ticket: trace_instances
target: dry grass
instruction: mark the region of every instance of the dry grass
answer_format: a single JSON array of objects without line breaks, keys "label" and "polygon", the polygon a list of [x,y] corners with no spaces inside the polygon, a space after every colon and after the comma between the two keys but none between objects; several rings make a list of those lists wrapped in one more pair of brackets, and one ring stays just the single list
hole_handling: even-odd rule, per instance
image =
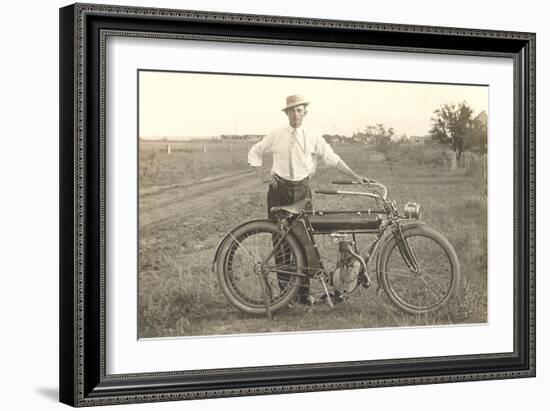
[{"label": "dry grass", "polygon": [[[231,144],[231,151],[229,151],[229,143],[214,141],[204,143],[194,142],[140,142],[139,163],[140,189],[156,186],[162,186],[174,184],[186,184],[195,182],[205,178],[241,171],[246,167],[246,157],[250,143],[243,142]],[[167,144],[171,149],[171,154],[167,154]],[[206,145],[206,152],[203,151]]]},{"label": "dry grass", "polygon": [[[461,282],[458,293],[444,308],[428,315],[414,316],[400,312],[383,293],[376,293],[377,283],[346,303],[330,309],[327,305],[317,305],[310,309],[298,307],[282,311],[270,324],[265,318],[247,315],[232,306],[221,293],[211,266],[215,249],[223,234],[237,224],[255,218],[263,218],[265,214],[265,187],[252,180],[245,189],[236,186],[233,197],[211,204],[200,212],[191,214],[183,212],[170,220],[140,229],[139,316],[139,336],[147,337],[310,330],[476,323],[487,321],[487,217],[485,181],[477,175],[463,170],[451,171],[432,163],[418,164],[416,156],[404,157],[390,167],[371,147],[342,145],[334,148],[352,168],[387,185],[391,196],[401,208],[407,201],[418,201],[422,207],[422,219],[431,227],[444,234],[456,250],[461,266]],[[218,152],[175,150],[170,156],[149,146],[140,153],[140,186],[166,185],[190,182],[226,173],[236,172],[246,168],[246,144],[229,151],[220,146]],[[316,195],[315,208],[364,208],[365,204],[356,198]],[[329,180],[342,177],[336,170],[319,169],[313,183],[314,187],[329,187]],[[360,248],[365,249],[370,239],[360,238]]]}]

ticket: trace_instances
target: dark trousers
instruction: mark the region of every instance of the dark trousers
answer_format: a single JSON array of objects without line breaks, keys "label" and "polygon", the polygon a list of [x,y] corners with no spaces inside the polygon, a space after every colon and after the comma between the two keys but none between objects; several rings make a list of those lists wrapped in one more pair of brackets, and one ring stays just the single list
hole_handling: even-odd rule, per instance
[{"label": "dark trousers", "polygon": [[309,185],[309,179],[303,180],[300,182],[289,182],[281,178],[277,177],[277,187],[269,186],[269,190],[267,196],[267,209],[268,217],[271,221],[276,222],[276,218],[271,211],[271,207],[291,205],[306,198],[312,199],[312,194]]},{"label": "dark trousers", "polygon": [[[302,180],[301,182],[291,182],[276,176],[277,182],[277,187],[269,186],[267,197],[267,208],[268,218],[277,224],[276,216],[271,211],[271,207],[290,205],[306,198],[313,198],[309,184],[309,179]],[[293,231],[300,241],[306,250],[306,258],[308,253],[308,248],[312,248],[312,246],[304,226],[299,222],[295,227]],[[276,273],[281,291],[287,286],[290,279],[290,275],[285,273]],[[309,290],[309,280],[304,280],[297,296],[302,299],[308,296]],[[276,258],[276,265],[288,265],[290,262],[280,258]]]}]

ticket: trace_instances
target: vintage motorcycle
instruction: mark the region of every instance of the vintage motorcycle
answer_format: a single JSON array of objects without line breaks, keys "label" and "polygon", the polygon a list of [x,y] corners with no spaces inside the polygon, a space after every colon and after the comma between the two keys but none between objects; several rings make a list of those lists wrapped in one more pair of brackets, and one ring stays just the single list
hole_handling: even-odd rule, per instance
[{"label": "vintage motorcycle", "polygon": [[[392,302],[403,311],[414,314],[425,313],[442,307],[457,290],[460,276],[459,262],[455,250],[446,238],[420,221],[420,205],[408,202],[401,215],[394,201],[387,200],[387,188],[382,184],[372,181],[367,184],[351,181],[333,181],[332,184],[360,186],[360,191],[327,190],[314,190],[318,194],[349,196],[360,196],[374,201],[376,208],[350,211],[330,210],[320,211],[311,209],[311,203],[307,198],[293,205],[271,208],[277,214],[277,223],[265,220],[249,221],[232,229],[221,241],[216,251],[213,264],[222,291],[232,304],[245,312],[253,314],[266,314],[270,319],[272,313],[289,306],[295,299],[300,287],[311,287],[310,282],[316,282],[322,299],[332,306],[336,299],[343,302],[358,288],[368,288],[371,284],[370,272],[374,267],[379,289],[383,288]],[[331,268],[326,268],[316,240],[320,236],[327,236],[332,239],[337,256]],[[357,236],[361,234],[368,234],[375,237],[362,255],[357,246]]]}]

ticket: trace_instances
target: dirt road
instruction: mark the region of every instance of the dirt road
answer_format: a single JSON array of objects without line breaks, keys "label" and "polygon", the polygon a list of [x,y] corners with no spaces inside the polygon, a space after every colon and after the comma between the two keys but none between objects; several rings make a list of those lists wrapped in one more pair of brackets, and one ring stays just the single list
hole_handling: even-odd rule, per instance
[{"label": "dirt road", "polygon": [[151,190],[144,190],[140,191],[139,210],[139,228],[145,228],[153,224],[169,220],[177,215],[197,213],[202,210],[218,206],[223,207],[223,203],[233,196],[243,193],[248,193],[259,188],[260,184],[254,172],[245,172],[185,186],[173,186],[155,189],[150,195]]}]

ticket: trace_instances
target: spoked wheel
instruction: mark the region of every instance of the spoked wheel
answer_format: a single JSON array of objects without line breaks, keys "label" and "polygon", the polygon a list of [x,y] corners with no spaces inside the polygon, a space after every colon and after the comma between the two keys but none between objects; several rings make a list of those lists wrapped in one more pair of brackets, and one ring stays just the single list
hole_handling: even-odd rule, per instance
[{"label": "spoked wheel", "polygon": [[[415,314],[429,312],[442,306],[455,293],[459,283],[460,273],[458,258],[453,248],[446,238],[437,232],[426,227],[417,227],[403,230],[403,236],[407,246],[392,236],[381,255],[381,271],[380,276],[383,287],[391,301],[404,311]],[[411,267],[411,260],[415,260],[416,264]]]},{"label": "spoked wheel", "polygon": [[229,235],[221,246],[220,255],[216,265],[219,282],[223,292],[232,304],[245,312],[263,315],[266,311],[264,293],[266,294],[270,311],[274,312],[285,307],[292,301],[303,281],[301,274],[305,265],[304,257],[298,242],[293,236],[288,235],[281,241],[283,234],[277,225],[267,221],[253,221],[240,227]]}]

